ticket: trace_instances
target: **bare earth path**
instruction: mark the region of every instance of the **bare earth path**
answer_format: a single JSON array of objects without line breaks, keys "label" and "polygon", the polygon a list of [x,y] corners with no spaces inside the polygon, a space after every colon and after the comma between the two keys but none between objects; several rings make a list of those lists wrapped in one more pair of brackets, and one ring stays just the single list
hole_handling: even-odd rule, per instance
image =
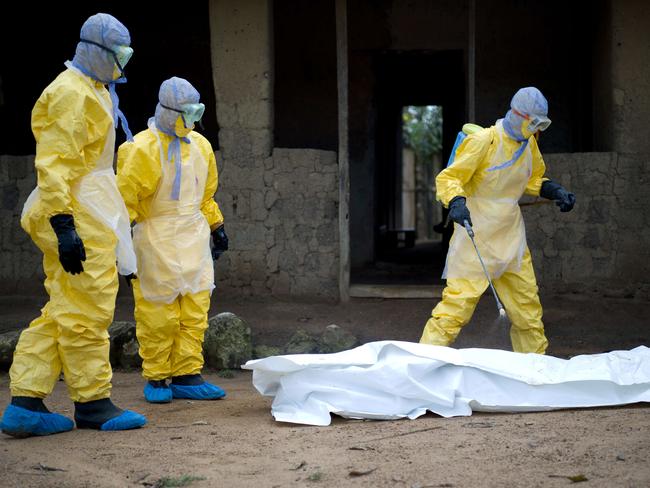
[{"label": "bare earth path", "polygon": [[[336,419],[331,426],[323,428],[276,423],[270,415],[270,399],[261,397],[252,387],[249,373],[243,371],[230,380],[207,375],[228,390],[228,399],[215,402],[176,401],[167,405],[148,405],[141,396],[142,380],[137,373],[115,373],[114,397],[117,404],[145,413],[151,423],[139,431],[108,433],[80,430],[55,436],[17,440],[0,435],[0,487],[83,487],[178,486],[159,481],[166,477],[178,481],[185,475],[200,478],[188,485],[194,487],[284,487],[288,486],[431,487],[489,487],[493,486],[562,487],[574,484],[568,476],[585,476],[584,487],[650,487],[650,406],[646,404],[626,407],[524,414],[476,414],[471,417],[445,419],[431,415],[412,421],[370,422]],[[62,381],[47,403],[52,409],[71,415],[71,406]],[[0,408],[4,409],[9,398],[7,374],[0,376]]]},{"label": "bare earth path", "polygon": [[[269,414],[271,401],[254,391],[249,372],[238,372],[233,379],[223,379],[210,372],[207,377],[226,388],[228,399],[209,403],[177,401],[169,405],[148,405],[142,398],[143,380],[137,372],[115,373],[113,396],[117,404],[147,414],[150,424],[141,430],[121,433],[102,433],[79,430],[51,437],[16,440],[0,434],[0,487],[127,487],[172,486],[184,476],[202,478],[191,482],[190,487],[400,487],[562,487],[576,484],[566,477],[583,475],[587,480],[580,487],[650,487],[650,405],[527,414],[476,414],[471,417],[446,419],[431,415],[412,421],[374,422],[348,421],[336,417],[331,427],[319,428],[276,423]],[[353,332],[363,342],[386,339],[417,341],[434,300],[352,300],[348,305],[322,302],[226,300],[216,292],[211,313],[231,311],[243,317],[251,326],[255,343],[282,346],[298,327],[317,334],[333,322]],[[561,357],[650,345],[649,303],[629,299],[580,296],[543,296],[544,318],[550,342],[549,353]],[[44,299],[7,297],[0,300],[0,331],[26,325],[37,313]],[[485,329],[495,317],[494,304],[486,294],[471,323],[461,334],[456,347],[489,347]],[[70,415],[73,410],[62,381],[46,403],[51,409]],[[116,319],[132,320],[132,301],[126,296],[119,297]],[[9,398],[7,373],[0,373],[0,409],[4,410]]]},{"label": "bare earth path", "polygon": [[[417,342],[437,300],[415,299],[388,300],[376,299],[354,299],[345,304],[320,301],[289,301],[249,299],[230,299],[220,296],[218,288],[213,294],[210,315],[228,311],[241,316],[251,327],[254,344],[281,346],[285,344],[298,327],[318,336],[329,323],[342,326],[357,336],[362,343],[385,339]],[[544,322],[549,342],[548,354],[559,357],[566,357],[586,353],[597,353],[617,349],[628,349],[641,345],[650,345],[650,302],[631,299],[581,295],[543,295]],[[493,338],[486,334],[497,315],[493,299],[487,292],[481,300],[470,324],[464,327],[454,347],[491,347]],[[39,309],[47,300],[43,297],[10,297],[0,297],[0,332],[25,327],[39,314]],[[115,314],[116,320],[133,320],[133,300],[121,289]]]}]

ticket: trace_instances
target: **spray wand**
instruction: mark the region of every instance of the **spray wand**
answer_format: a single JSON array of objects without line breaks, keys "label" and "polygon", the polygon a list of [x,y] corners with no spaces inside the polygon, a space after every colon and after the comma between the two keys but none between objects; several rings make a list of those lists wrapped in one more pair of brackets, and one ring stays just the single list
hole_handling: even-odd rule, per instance
[{"label": "spray wand", "polygon": [[499,315],[499,319],[506,319],[507,317],[506,312],[496,292],[489,274],[478,249],[474,239],[474,232],[468,220],[464,220],[464,226],[470,238],[475,249],[481,265],[495,299]]}]

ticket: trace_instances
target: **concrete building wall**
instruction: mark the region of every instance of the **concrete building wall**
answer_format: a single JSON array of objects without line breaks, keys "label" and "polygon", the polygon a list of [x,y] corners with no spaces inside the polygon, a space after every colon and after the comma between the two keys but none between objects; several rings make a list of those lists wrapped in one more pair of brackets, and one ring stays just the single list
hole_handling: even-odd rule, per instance
[{"label": "concrete building wall", "polygon": [[226,228],[231,240],[231,250],[221,258],[216,267],[217,292],[242,295],[309,296],[338,297],[338,169],[335,151],[273,148],[273,43],[272,2],[268,0],[213,0],[210,4],[214,81],[217,103],[217,117],[220,128],[220,151],[217,155],[220,177],[220,188],[216,197],[224,214]]},{"label": "concrete building wall", "polygon": [[650,153],[650,140],[647,136],[650,114],[650,3],[638,0],[628,0],[618,1],[608,0],[603,7],[605,15],[600,18],[597,57],[594,73],[597,89],[594,94],[595,120],[595,146],[600,149],[617,151],[624,153]]},{"label": "concrete building wall", "polygon": [[217,118],[220,129],[220,148],[224,158],[255,159],[264,158],[271,155],[273,140],[273,56],[271,10],[272,1],[268,0],[251,0],[244,2],[233,0],[211,0],[210,5],[210,23],[213,78],[216,95]]},{"label": "concrete building wall", "polygon": [[[418,93],[419,103],[442,105],[444,114],[443,157],[447,157],[459,129],[468,119],[469,104],[466,99],[469,77],[470,1],[407,1],[386,0],[379,2],[350,0],[350,100],[351,252],[353,269],[370,265],[379,258],[375,238],[380,226],[388,223],[377,211],[379,204],[390,197],[377,183],[385,173],[380,161],[388,151],[380,145],[391,136],[382,133],[382,118],[388,104],[398,101],[404,102]],[[587,151],[592,149],[591,84],[592,24],[596,9],[582,9],[580,5],[556,0],[549,0],[541,10],[532,0],[501,0],[497,2],[476,2],[475,24],[476,52],[475,122],[488,127],[504,115],[516,90],[523,86],[537,85],[549,98],[553,127],[542,140],[542,150],[549,152]],[[384,87],[390,83],[391,70],[381,70],[389,57],[404,60],[420,56],[419,62],[398,74],[405,82],[387,91]],[[443,63],[442,56],[459,56],[460,66]],[[539,39],[533,32],[548,32],[549,25],[553,25],[553,34]],[[428,79],[427,66],[435,66],[433,76]],[[424,91],[417,85],[425,77],[427,81]],[[400,61],[396,61],[394,71],[399,70]]]},{"label": "concrete building wall", "polygon": [[[217,117],[220,128],[220,149],[217,154],[221,185],[216,197],[224,213],[232,249],[217,262],[217,292],[243,295],[338,296],[338,172],[336,152],[303,148],[273,148],[273,28],[271,0],[212,0],[210,4],[211,46]],[[648,243],[650,239],[650,207],[646,185],[650,178],[650,139],[646,136],[650,110],[650,69],[644,61],[650,58],[650,14],[646,2],[602,0],[601,5],[592,75],[594,86],[594,146],[605,152],[545,154],[550,176],[562,182],[579,196],[575,211],[565,215],[546,205],[526,207],[524,213],[540,285],[543,289],[604,292],[650,297]],[[445,27],[463,32],[463,3],[413,2],[416,15],[412,19],[401,2],[383,2],[387,8],[358,13],[361,3],[350,0],[350,64],[353,89],[350,99],[351,175],[359,177],[350,199],[371,213],[375,203],[369,162],[376,156],[367,135],[373,133],[375,104],[372,50],[394,45],[410,50],[429,38],[419,30],[432,24],[441,4],[453,13]],[[0,156],[0,293],[42,293],[41,254],[18,225],[22,205],[35,184],[33,156]],[[483,87],[477,91],[477,98],[492,96],[488,89],[499,81],[483,75]],[[446,46],[457,45],[463,36],[449,34]],[[360,227],[352,221],[352,239],[364,239],[363,231],[354,237]],[[363,34],[363,25],[378,26]],[[404,29],[418,30],[412,39]],[[479,107],[493,117],[496,110]],[[369,220],[360,219],[355,222],[364,226]],[[504,49],[503,43],[494,43],[495,48]],[[494,29],[489,36],[496,36],[501,30]]]},{"label": "concrete building wall", "polygon": [[633,296],[645,299],[650,298],[650,232],[650,206],[647,202],[647,190],[637,182],[650,180],[650,158],[637,159],[619,153],[580,153],[550,154],[545,156],[549,176],[574,191],[577,197],[577,205],[571,213],[561,213],[553,203],[523,207],[529,247],[532,253],[541,290],[595,293],[617,296]]},{"label": "concrete building wall", "polygon": [[[248,168],[239,166],[240,160],[224,160],[218,152],[222,186],[217,198],[224,213],[233,248],[217,262],[217,293],[293,296],[299,295],[335,297],[338,289],[337,163],[335,153],[321,150],[275,149],[272,155],[262,160],[255,168],[261,178],[252,179]],[[650,158],[642,159],[615,153],[567,153],[545,155],[549,176],[576,192],[578,203],[573,211],[562,215],[552,203],[523,207],[529,246],[532,252],[541,290],[598,293],[650,299],[650,207],[647,202],[647,189],[638,182],[650,181]],[[35,185],[33,156],[1,156],[0,160],[1,228],[0,294],[43,293],[41,254],[18,224],[23,203]]]},{"label": "concrete building wall", "polygon": [[241,295],[258,295],[291,296],[295,295],[335,297],[338,293],[338,182],[336,152],[304,149],[275,149],[269,158],[252,160],[220,158],[222,188],[216,196],[224,214],[226,230],[231,238],[231,249],[217,262],[217,286],[222,292]]},{"label": "concrete building wall", "polygon": [[6,294],[23,293],[44,293],[43,282],[42,255],[38,249],[20,226],[20,217],[24,203],[36,184],[36,176],[34,166],[34,156],[14,156],[2,155],[0,161],[0,293]]}]

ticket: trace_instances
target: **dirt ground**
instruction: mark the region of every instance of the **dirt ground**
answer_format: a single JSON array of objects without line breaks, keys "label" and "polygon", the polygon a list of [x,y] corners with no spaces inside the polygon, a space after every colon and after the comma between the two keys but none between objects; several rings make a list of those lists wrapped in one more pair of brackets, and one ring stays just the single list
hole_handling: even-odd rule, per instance
[{"label": "dirt ground", "polygon": [[[251,327],[254,343],[282,347],[299,327],[313,334],[320,334],[328,324],[337,324],[355,334],[362,343],[384,339],[418,341],[436,299],[354,299],[345,304],[322,301],[295,300],[291,301],[223,298],[216,289],[212,300],[210,316],[221,312],[232,312],[243,318]],[[650,302],[621,298],[571,294],[567,295],[542,295],[541,299],[544,310],[544,323],[549,342],[548,354],[560,357],[569,357],[577,354],[602,352],[618,349],[629,349],[643,344],[650,345]],[[471,322],[462,331],[454,346],[459,348],[468,347],[489,347],[500,345],[493,335],[497,312],[492,296],[486,293],[481,300]],[[39,309],[46,302],[44,297],[0,297],[0,332],[23,327],[39,314]],[[115,320],[133,320],[133,300],[124,293],[118,297]]]},{"label": "dirt ground", "polygon": [[[585,476],[585,486],[612,487],[646,487],[650,485],[650,405],[528,414],[475,414],[470,417],[444,419],[431,415],[414,420],[371,422],[336,419],[329,428],[276,423],[270,415],[270,400],[259,395],[251,385],[250,373],[241,372],[231,379],[207,376],[227,389],[228,398],[215,402],[176,401],[166,405],[147,405],[141,395],[142,381],[136,373],[117,373],[114,378],[114,398],[117,403],[148,415],[149,425],[138,431],[109,433],[81,430],[49,437],[18,440],[0,436],[0,485],[4,487],[116,487],[177,486],[183,476],[200,478],[190,484],[194,487],[364,486],[369,487],[537,487],[560,487],[574,484],[568,477]],[[55,410],[70,415],[72,409],[62,382],[47,403]],[[0,409],[8,402],[6,375],[0,378]]]},{"label": "dirt ground", "polygon": [[[250,373],[241,371],[226,380],[209,371],[206,377],[227,389],[228,398],[215,402],[176,401],[167,405],[147,405],[142,396],[143,381],[137,372],[115,372],[113,398],[117,404],[146,414],[150,424],[138,431],[108,433],[80,430],[50,437],[16,440],[0,434],[0,487],[129,487],[164,486],[223,487],[347,486],[434,487],[569,486],[586,477],[584,486],[613,487],[650,487],[650,403],[623,407],[522,414],[475,414],[470,417],[444,419],[431,414],[416,420],[372,422],[337,419],[328,428],[276,423],[270,415],[271,399],[260,396],[252,386]],[[417,340],[434,301],[423,300],[354,300],[345,305],[322,302],[227,300],[215,297],[212,312],[231,311],[248,321],[257,344],[283,345],[297,327],[316,333],[332,322],[356,334],[362,342],[384,339]],[[648,304],[625,298],[574,296],[542,296],[551,355],[562,357],[649,345]],[[480,303],[474,321],[463,330],[456,347],[490,346],[493,337],[486,333],[497,314],[488,296]],[[12,298],[0,301],[0,329],[10,329],[24,324],[37,314],[41,299]],[[63,381],[46,402],[52,410],[73,415]],[[132,318],[131,301],[121,296],[116,313],[116,319]],[[0,410],[9,402],[8,375],[0,372]]]}]

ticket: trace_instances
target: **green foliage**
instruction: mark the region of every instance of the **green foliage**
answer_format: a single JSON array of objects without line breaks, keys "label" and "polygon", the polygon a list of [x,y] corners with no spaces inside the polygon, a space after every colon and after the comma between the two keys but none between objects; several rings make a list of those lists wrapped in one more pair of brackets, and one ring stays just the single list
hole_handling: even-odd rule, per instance
[{"label": "green foliage", "polygon": [[323,473],[319,471],[317,471],[309,475],[307,479],[310,481],[315,481],[313,482],[321,481],[323,476]]},{"label": "green foliage", "polygon": [[408,106],[403,108],[403,141],[406,146],[412,149],[415,153],[416,158],[419,163],[430,162],[434,154],[442,151],[442,107],[436,106]]},{"label": "green foliage", "polygon": [[234,378],[235,376],[234,370],[230,369],[222,369],[217,372],[218,377],[227,379]]},{"label": "green foliage", "polygon": [[207,479],[205,477],[189,475],[183,475],[176,478],[168,477],[162,478],[153,486],[156,488],[169,488],[184,487],[189,485],[195,481],[199,481]]},{"label": "green foliage", "polygon": [[570,476],[566,477],[570,480],[575,483],[580,482],[588,481],[588,479],[585,475],[581,474],[577,474],[579,475]]}]

